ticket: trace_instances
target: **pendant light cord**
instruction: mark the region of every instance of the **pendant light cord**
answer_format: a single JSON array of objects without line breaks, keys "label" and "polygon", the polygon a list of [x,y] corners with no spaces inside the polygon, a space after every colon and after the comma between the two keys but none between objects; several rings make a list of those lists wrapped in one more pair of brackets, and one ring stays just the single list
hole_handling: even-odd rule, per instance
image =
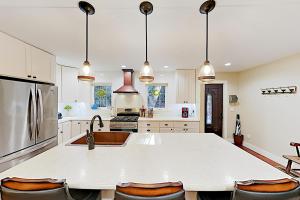
[{"label": "pendant light cord", "polygon": [[208,11],[206,14],[206,61],[208,61]]},{"label": "pendant light cord", "polygon": [[86,11],[86,61],[88,61],[88,14]]},{"label": "pendant light cord", "polygon": [[145,24],[146,28],[145,26],[146,38],[146,42],[145,40],[146,44],[146,62],[148,62],[148,36],[147,32],[148,28],[147,19],[147,11],[145,14]]}]

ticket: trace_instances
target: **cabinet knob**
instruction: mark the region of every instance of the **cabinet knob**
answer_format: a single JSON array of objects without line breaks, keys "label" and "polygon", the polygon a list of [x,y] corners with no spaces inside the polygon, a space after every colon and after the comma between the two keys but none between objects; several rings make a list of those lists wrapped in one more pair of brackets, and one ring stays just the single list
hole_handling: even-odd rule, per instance
[{"label": "cabinet knob", "polygon": [[30,78],[33,76],[29,75],[26,77]]},{"label": "cabinet knob", "polygon": [[150,132],[149,128],[147,131],[148,132]]},{"label": "cabinet knob", "polygon": [[168,126],[168,124],[165,124],[165,126]]},{"label": "cabinet knob", "polygon": [[147,124],[147,126],[150,126],[150,124]]},{"label": "cabinet knob", "polygon": [[38,77],[34,76],[32,77],[35,79]]},{"label": "cabinet knob", "polygon": [[187,126],[187,124],[184,124],[184,126]]}]

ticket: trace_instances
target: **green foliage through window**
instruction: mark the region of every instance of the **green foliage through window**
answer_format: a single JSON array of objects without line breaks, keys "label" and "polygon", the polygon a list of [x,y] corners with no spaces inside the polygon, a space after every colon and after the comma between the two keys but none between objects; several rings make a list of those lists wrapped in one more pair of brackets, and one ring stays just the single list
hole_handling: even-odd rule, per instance
[{"label": "green foliage through window", "polygon": [[111,86],[104,86],[98,85],[100,86],[95,85],[97,86],[94,86],[94,100],[95,104],[99,107],[109,107],[111,106],[112,96],[111,98],[112,88]]},{"label": "green foliage through window", "polygon": [[148,98],[147,96],[148,102],[148,108],[165,108],[166,85],[149,85],[148,88]]}]

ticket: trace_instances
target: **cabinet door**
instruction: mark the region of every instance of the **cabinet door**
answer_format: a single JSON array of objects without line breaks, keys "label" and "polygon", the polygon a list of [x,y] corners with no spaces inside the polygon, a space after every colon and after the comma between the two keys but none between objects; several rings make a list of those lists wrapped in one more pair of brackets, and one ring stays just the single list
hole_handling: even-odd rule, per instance
[{"label": "cabinet door", "polygon": [[72,121],[72,127],[71,136],[72,138],[80,134],[81,134],[81,125],[80,121]]},{"label": "cabinet door", "polygon": [[62,67],[62,101],[65,102],[78,102],[78,96],[79,90],[77,77],[78,75],[78,69],[76,68],[66,67]]},{"label": "cabinet door", "polygon": [[7,35],[3,33],[0,33],[0,74],[3,75],[18,77],[23,78],[28,78],[27,67],[27,63],[28,65],[27,59],[26,50],[28,46],[22,42]]},{"label": "cabinet door", "polygon": [[58,102],[62,102],[61,97],[61,90],[62,88],[61,89],[62,83],[61,84],[62,77],[62,72],[61,74],[62,67],[60,65],[56,65],[56,85],[58,88]]},{"label": "cabinet door", "polygon": [[66,122],[62,124],[63,132],[63,142],[65,142],[69,140],[70,138],[71,140],[71,135],[72,131],[71,126],[71,122]]},{"label": "cabinet door", "polygon": [[62,144],[63,142],[63,128],[62,124],[58,124],[58,135],[57,133],[58,141],[58,145]]},{"label": "cabinet door", "polygon": [[196,77],[195,70],[186,70],[186,75],[185,79],[187,94],[186,99],[186,103],[193,104],[195,104],[196,100],[195,96],[196,90]]},{"label": "cabinet door", "polygon": [[177,85],[176,94],[176,102],[181,104],[185,103],[194,104],[195,102],[195,95],[196,89],[195,91],[196,83],[196,79],[195,70],[176,70],[176,87]]},{"label": "cabinet door", "polygon": [[54,65],[53,67],[53,55],[41,50],[34,47],[31,47],[31,70],[32,78],[33,78],[37,80],[49,82],[54,82],[53,78],[53,74],[55,69],[53,69]]},{"label": "cabinet door", "polygon": [[186,74],[185,70],[176,70],[176,88],[177,86],[176,91],[176,102],[179,104],[185,103],[186,100],[185,99],[187,95],[187,92],[185,80]]},{"label": "cabinet door", "polygon": [[[90,129],[90,122],[88,121],[83,121],[79,122],[81,123],[81,133],[87,132],[85,131]],[[96,129],[94,125],[94,127],[94,132]]]}]

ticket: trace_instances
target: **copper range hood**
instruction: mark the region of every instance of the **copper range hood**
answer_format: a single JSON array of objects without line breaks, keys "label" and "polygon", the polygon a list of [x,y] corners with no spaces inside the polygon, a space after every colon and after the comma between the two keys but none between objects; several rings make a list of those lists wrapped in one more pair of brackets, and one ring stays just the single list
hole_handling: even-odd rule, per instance
[{"label": "copper range hood", "polygon": [[132,69],[122,69],[122,70],[124,74],[124,85],[117,90],[112,93],[125,93],[129,94],[127,93],[137,94],[138,92],[133,86],[133,74],[134,70]]}]

